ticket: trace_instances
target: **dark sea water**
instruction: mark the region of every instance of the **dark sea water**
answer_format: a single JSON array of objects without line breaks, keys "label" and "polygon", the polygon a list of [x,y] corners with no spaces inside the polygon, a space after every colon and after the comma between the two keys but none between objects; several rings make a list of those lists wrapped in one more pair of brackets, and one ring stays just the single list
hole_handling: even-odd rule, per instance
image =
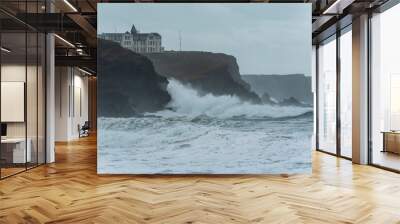
[{"label": "dark sea water", "polygon": [[199,96],[196,91],[175,81],[171,81],[167,89],[174,100],[167,106],[172,110],[166,110],[155,113],[148,113],[141,117],[121,118],[99,118],[98,143],[98,172],[116,174],[144,174],[165,173],[178,174],[197,173],[230,174],[307,173],[311,172],[311,138],[313,126],[312,108],[284,106],[258,105],[241,102],[238,98],[230,96],[215,96],[211,95]]}]

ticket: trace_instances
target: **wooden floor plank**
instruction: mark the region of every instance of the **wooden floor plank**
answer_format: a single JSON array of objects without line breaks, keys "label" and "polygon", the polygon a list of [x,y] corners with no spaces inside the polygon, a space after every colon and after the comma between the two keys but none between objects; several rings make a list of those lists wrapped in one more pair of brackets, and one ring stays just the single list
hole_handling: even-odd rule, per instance
[{"label": "wooden floor plank", "polygon": [[88,137],[75,142],[56,144],[56,163],[43,166],[0,181],[0,223],[159,223],[310,223],[400,223],[400,175],[368,166],[355,165],[348,161],[318,152],[313,152],[313,175],[220,175],[216,176],[206,175],[156,175],[108,175],[100,176],[96,174],[96,137]]}]

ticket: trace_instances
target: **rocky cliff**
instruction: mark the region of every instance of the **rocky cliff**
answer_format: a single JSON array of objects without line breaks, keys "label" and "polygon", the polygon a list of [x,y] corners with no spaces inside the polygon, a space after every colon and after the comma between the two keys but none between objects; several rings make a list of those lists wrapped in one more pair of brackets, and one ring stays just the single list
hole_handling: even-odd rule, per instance
[{"label": "rocky cliff", "polygon": [[255,92],[260,96],[264,95],[266,93],[271,97],[277,100],[282,102],[284,101],[289,102],[288,99],[293,98],[299,101],[301,101],[307,104],[313,104],[313,96],[311,90],[311,77],[300,74],[291,74],[289,75],[242,75],[242,79],[251,85],[251,90]]},{"label": "rocky cliff", "polygon": [[193,51],[175,52],[177,51],[168,51],[166,52],[145,54],[153,63],[157,72],[162,75],[169,78],[174,78],[184,83],[189,84],[194,88],[198,90],[202,93],[211,93],[215,95],[235,95],[241,98],[241,99],[257,103],[261,102],[259,97],[251,91],[249,85],[241,79],[237,62],[235,57],[220,53],[203,52]]},{"label": "rocky cliff", "polygon": [[98,78],[99,116],[116,117],[124,117],[136,115],[139,113],[160,110],[170,101],[170,97],[168,93],[165,89],[168,83],[167,79],[156,72],[150,60],[143,56],[123,48],[118,44],[106,40],[98,39]]}]

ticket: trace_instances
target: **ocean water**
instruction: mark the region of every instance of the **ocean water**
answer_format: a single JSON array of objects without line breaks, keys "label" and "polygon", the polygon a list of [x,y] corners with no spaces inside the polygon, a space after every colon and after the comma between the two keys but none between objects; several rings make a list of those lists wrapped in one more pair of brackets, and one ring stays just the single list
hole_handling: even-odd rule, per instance
[{"label": "ocean water", "polygon": [[311,172],[311,139],[313,124],[312,108],[288,106],[255,105],[250,103],[243,102],[236,97],[230,96],[199,95],[195,90],[171,79],[167,89],[172,98],[166,110],[145,114],[139,117],[123,118],[110,118],[100,117],[98,121],[98,173],[107,174],[186,174],[190,173],[225,174],[254,174],[307,173]]}]

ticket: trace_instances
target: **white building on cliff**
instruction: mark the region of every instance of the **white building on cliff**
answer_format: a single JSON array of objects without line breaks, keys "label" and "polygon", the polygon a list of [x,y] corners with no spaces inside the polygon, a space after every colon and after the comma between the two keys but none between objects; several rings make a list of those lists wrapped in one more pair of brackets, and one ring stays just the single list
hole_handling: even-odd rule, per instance
[{"label": "white building on cliff", "polygon": [[160,34],[156,33],[141,33],[136,29],[134,25],[132,25],[131,31],[123,33],[104,33],[100,34],[100,38],[113,41],[119,43],[123,47],[131,50],[138,53],[152,53],[161,52],[165,49],[162,46],[162,39]]}]

